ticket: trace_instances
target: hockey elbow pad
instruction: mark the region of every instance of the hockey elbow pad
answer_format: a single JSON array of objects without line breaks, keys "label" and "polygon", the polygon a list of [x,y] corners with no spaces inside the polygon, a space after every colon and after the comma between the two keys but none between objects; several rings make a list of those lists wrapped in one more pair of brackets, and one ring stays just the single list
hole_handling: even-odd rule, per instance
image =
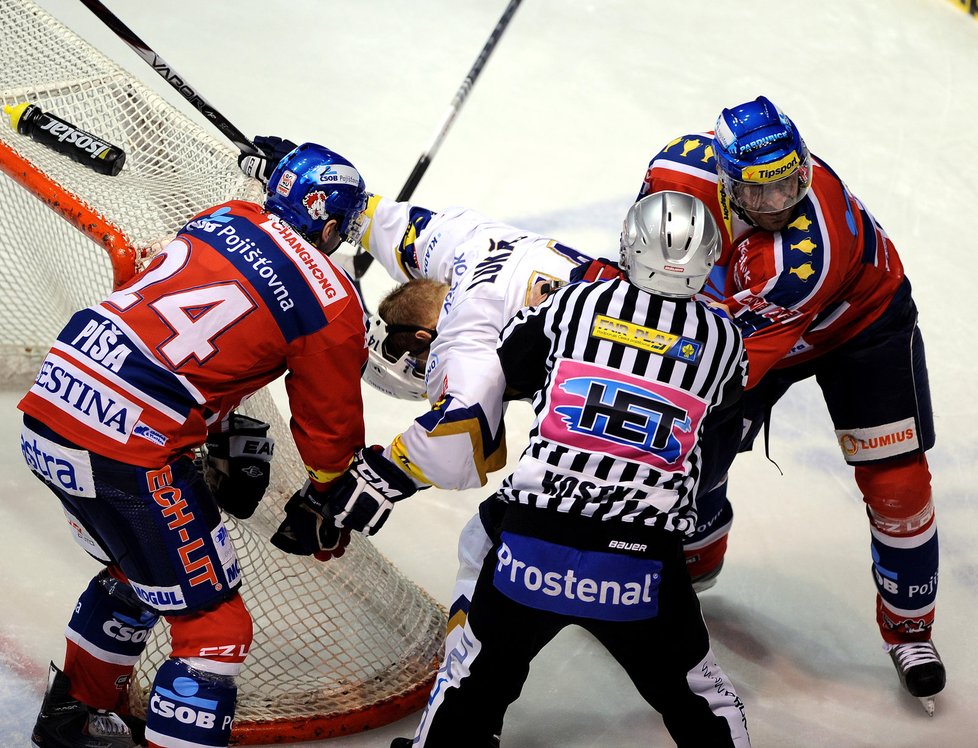
[{"label": "hockey elbow pad", "polygon": [[233,413],[230,417],[228,430],[208,436],[202,460],[204,478],[218,505],[228,513],[240,519],[246,519],[252,516],[270,483],[270,467],[274,449],[274,439],[268,436],[269,424],[253,418]]}]

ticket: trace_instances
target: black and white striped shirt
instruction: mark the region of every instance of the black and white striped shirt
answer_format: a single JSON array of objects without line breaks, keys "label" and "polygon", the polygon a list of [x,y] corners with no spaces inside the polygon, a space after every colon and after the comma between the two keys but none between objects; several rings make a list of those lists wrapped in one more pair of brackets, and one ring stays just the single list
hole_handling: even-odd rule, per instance
[{"label": "black and white striped shirt", "polygon": [[504,481],[497,495],[504,500],[576,515],[635,522],[672,531],[687,532],[696,524],[691,504],[703,469],[700,439],[705,419],[739,400],[748,372],[742,339],[732,322],[693,300],[671,299],[648,293],[622,279],[565,286],[537,308],[523,310],[504,328],[498,352],[511,393],[531,398],[536,414],[528,445],[515,472]]}]

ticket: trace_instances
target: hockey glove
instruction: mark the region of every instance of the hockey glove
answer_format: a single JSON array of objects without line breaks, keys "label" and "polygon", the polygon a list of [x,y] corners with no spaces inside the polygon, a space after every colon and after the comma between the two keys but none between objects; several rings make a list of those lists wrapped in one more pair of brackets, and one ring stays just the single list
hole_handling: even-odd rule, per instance
[{"label": "hockey glove", "polygon": [[413,495],[420,489],[407,474],[384,456],[382,447],[376,445],[356,451],[352,465],[348,470],[331,484],[327,492],[318,497],[326,502],[325,511],[344,527],[371,535],[379,531],[387,519],[395,503]]},{"label": "hockey glove", "polygon": [[238,414],[232,413],[229,420],[229,430],[209,435],[205,445],[206,450],[202,456],[202,467],[205,480],[219,506],[230,514],[240,519],[247,519],[253,515],[269,484],[270,476],[270,465],[274,449],[274,439],[267,436],[269,425],[259,420]]},{"label": "hockey glove", "polygon": [[270,540],[274,546],[287,553],[306,556],[313,555],[320,561],[341,557],[350,541],[350,531],[337,526],[331,517],[325,516],[316,506],[322,506],[321,498],[317,498],[318,493],[308,480],[305,485],[290,498],[285,507],[286,517]]},{"label": "hockey glove", "polygon": [[280,161],[295,148],[296,144],[289,140],[273,136],[255,136],[254,145],[263,152],[264,156],[247,155],[243,154],[238,157],[239,168],[248,176],[259,180],[263,185],[267,185],[269,178]]},{"label": "hockey glove", "polygon": [[570,282],[590,282],[626,278],[625,274],[616,262],[605,258],[599,258],[578,266],[571,270],[570,277]]}]

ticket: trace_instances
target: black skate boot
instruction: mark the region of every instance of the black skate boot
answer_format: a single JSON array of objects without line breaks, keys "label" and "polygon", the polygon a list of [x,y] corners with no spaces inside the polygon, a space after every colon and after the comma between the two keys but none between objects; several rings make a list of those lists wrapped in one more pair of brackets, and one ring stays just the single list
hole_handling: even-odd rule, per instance
[{"label": "black skate boot", "polygon": [[911,695],[919,698],[928,715],[933,716],[935,709],[935,696],[944,688],[946,681],[945,668],[939,654],[931,641],[886,646],[902,683]]},{"label": "black skate boot", "polygon": [[[413,744],[413,738],[399,737],[393,740],[390,745],[390,748],[410,748]],[[499,738],[494,736],[491,740],[487,748],[499,748],[500,744]]]},{"label": "black skate boot", "polygon": [[694,591],[698,594],[712,588],[716,583],[723,566],[722,560],[719,565],[713,569],[703,574],[691,578]]},{"label": "black skate boot", "polygon": [[70,679],[51,662],[47,688],[32,736],[32,745],[36,748],[132,748],[143,743],[143,726],[140,721],[130,718],[124,719],[113,712],[92,709],[69,695]]}]

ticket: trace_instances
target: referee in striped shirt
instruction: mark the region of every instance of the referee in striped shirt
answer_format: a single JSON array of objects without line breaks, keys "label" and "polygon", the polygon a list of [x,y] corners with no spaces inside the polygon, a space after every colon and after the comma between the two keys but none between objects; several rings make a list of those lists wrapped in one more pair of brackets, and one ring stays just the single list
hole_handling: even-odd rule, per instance
[{"label": "referee in striped shirt", "polygon": [[705,206],[694,197],[663,191],[644,198],[628,210],[621,239],[621,276],[605,282],[575,283],[556,290],[541,306],[520,312],[503,331],[498,352],[511,394],[532,400],[536,418],[519,464],[490,501],[498,520],[458,645],[445,659],[415,737],[415,746],[498,746],[505,710],[519,696],[532,659],[563,627],[574,623],[590,631],[613,654],[679,746],[750,746],[744,708],[732,684],[716,662],[684,560],[681,540],[697,524],[693,498],[724,474],[737,448],[736,416],[748,369],[740,333],[724,314],[693,298],[702,288],[719,252],[719,230]]}]

